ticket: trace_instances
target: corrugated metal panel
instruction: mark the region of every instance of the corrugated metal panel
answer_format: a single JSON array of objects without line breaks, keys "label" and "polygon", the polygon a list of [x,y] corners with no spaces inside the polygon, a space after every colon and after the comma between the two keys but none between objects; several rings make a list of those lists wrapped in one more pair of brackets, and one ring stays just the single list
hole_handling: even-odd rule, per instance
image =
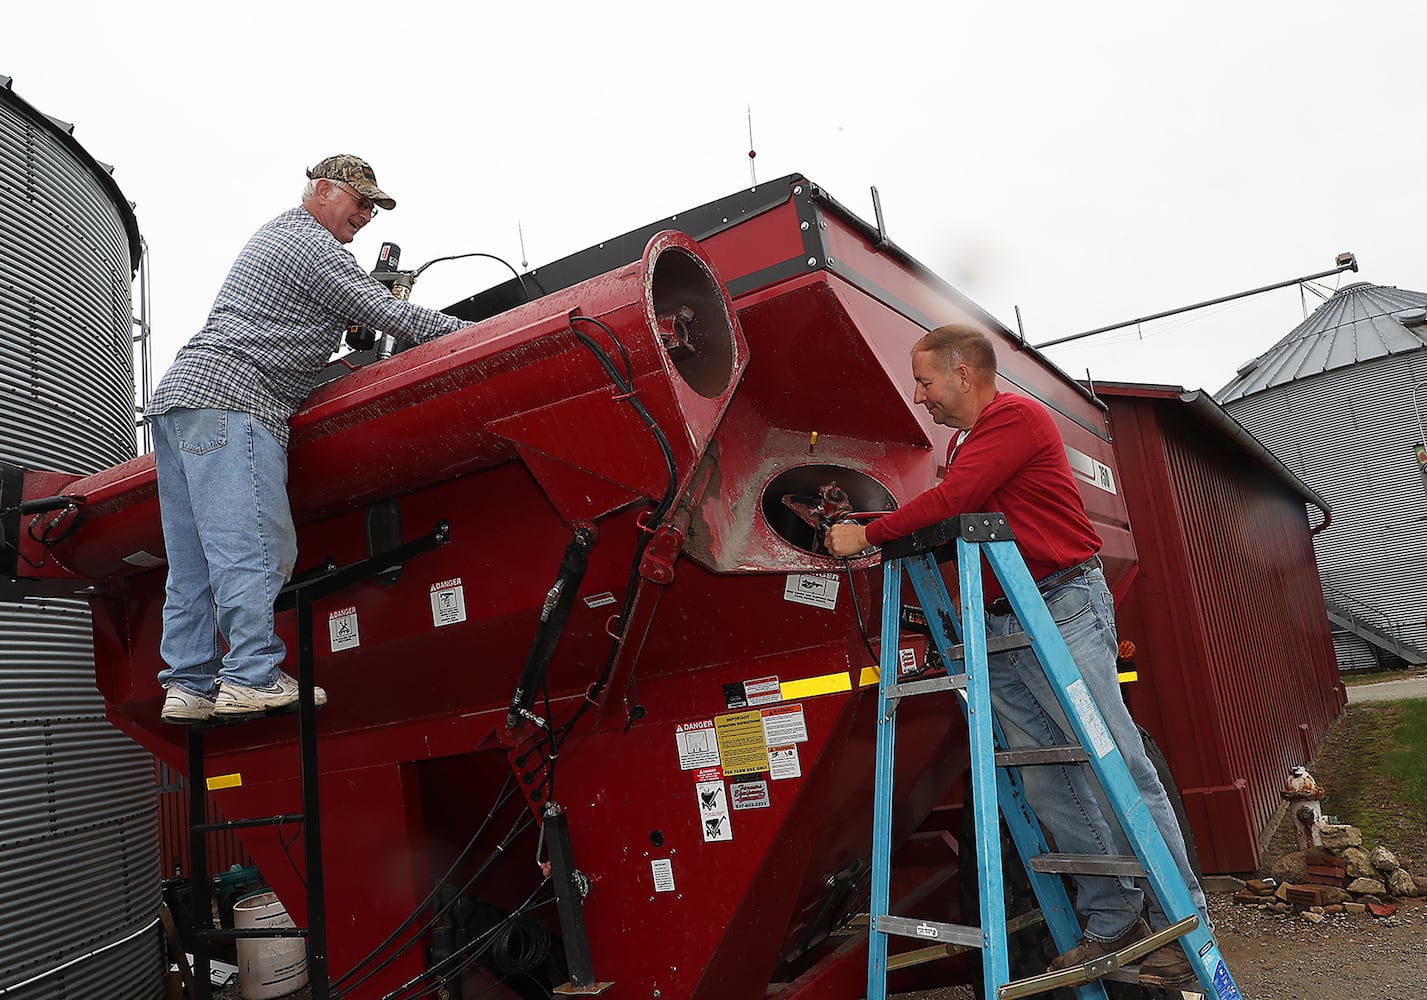
[{"label": "corrugated metal panel", "polygon": [[[108,725],[93,677],[89,611],[81,600],[50,599],[0,605],[0,843],[0,912],[5,912],[8,932],[0,937],[0,988],[24,982],[154,923],[158,905],[156,812],[149,755]],[[137,996],[151,995],[162,966],[129,983]],[[150,947],[137,937],[109,957],[123,965],[134,950]],[[51,983],[43,996],[59,996]]]},{"label": "corrugated metal panel", "polygon": [[[1401,640],[1427,650],[1427,492],[1411,446],[1422,438],[1413,404],[1414,389],[1427,381],[1427,355],[1415,354],[1392,356],[1286,384],[1226,406],[1233,415],[1331,503],[1334,523],[1315,540],[1325,585],[1382,614]],[[1418,402],[1427,413],[1427,390],[1425,386]]]},{"label": "corrugated metal panel", "polygon": [[1427,293],[1357,282],[1338,291],[1303,322],[1263,354],[1240,367],[1235,379],[1214,394],[1221,403],[1227,404],[1302,378],[1392,355],[1421,352],[1427,344],[1427,327],[1418,322],[1402,323],[1404,313],[1419,312],[1427,305]]},{"label": "corrugated metal panel", "polygon": [[4,365],[0,379],[0,457],[30,468],[43,461],[62,471],[95,472],[134,455],[133,413],[131,281],[135,262],[131,255],[129,206],[113,200],[110,183],[93,162],[75,155],[72,142],[5,89],[0,90],[0,246],[0,353],[17,362]]},{"label": "corrugated metal panel", "polygon": [[[0,909],[6,924],[0,939],[0,989],[6,998],[119,997],[147,1000],[162,995],[164,963],[158,945],[157,823],[150,756],[109,726],[94,678],[90,616],[85,602],[73,599],[0,603]],[[132,213],[103,169],[63,130],[0,86],[0,342],[7,363],[0,372],[0,458],[25,467],[88,473],[116,464],[134,455],[130,284],[138,241]]]},{"label": "corrugated metal panel", "polygon": [[1376,653],[1371,645],[1364,640],[1350,633],[1340,631],[1333,634],[1333,645],[1340,669],[1344,673],[1373,670],[1383,665],[1383,654]]},{"label": "corrugated metal panel", "polygon": [[1170,392],[1159,398],[1117,397],[1102,388],[1110,403],[1118,462],[1140,559],[1140,576],[1120,607],[1120,635],[1137,643],[1140,680],[1126,688],[1133,712],[1165,750],[1188,810],[1204,866],[1207,871],[1245,871],[1257,866],[1259,840],[1279,806],[1278,792],[1291,766],[1305,761],[1343,704],[1303,501],[1291,486],[1258,463],[1246,460],[1237,446],[1202,423]]}]

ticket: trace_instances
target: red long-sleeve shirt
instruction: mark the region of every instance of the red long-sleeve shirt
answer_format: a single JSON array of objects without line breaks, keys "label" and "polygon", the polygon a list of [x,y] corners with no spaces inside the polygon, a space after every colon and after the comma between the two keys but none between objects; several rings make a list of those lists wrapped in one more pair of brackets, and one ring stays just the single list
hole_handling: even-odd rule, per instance
[{"label": "red long-sleeve shirt", "polygon": [[[965,513],[997,511],[1005,514],[1032,577],[1038,580],[1087,559],[1100,549],[1102,542],[1088,518],[1072,474],[1061,437],[1049,413],[1039,403],[1018,395],[999,391],[974,422],[969,434],[955,450],[943,480],[897,510],[872,521],[867,528],[868,542],[879,545],[945,519]],[[987,598],[999,596],[1002,590],[992,576],[982,580]]]}]

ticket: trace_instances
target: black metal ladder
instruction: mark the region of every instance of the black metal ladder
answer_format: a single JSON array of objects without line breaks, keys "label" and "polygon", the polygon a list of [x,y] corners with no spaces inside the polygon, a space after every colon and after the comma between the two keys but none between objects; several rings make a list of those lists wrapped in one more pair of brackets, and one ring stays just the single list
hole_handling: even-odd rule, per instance
[{"label": "black metal ladder", "polygon": [[[190,887],[193,925],[192,936],[195,1000],[211,1000],[211,944],[217,941],[257,938],[306,938],[309,982],[312,1000],[331,1000],[321,843],[312,603],[358,581],[390,572],[408,559],[450,541],[449,525],[443,520],[431,532],[411,542],[340,567],[330,562],[286,585],[277,599],[276,610],[296,610],[299,699],[297,703],[302,812],[211,823],[204,822],[208,784],[205,760],[205,733],[210,730],[260,719],[294,714],[291,705],[261,713],[206,721],[187,727],[187,775],[189,802]],[[285,928],[214,928],[212,917],[211,875],[208,870],[206,834],[214,831],[302,824],[308,926]]]}]

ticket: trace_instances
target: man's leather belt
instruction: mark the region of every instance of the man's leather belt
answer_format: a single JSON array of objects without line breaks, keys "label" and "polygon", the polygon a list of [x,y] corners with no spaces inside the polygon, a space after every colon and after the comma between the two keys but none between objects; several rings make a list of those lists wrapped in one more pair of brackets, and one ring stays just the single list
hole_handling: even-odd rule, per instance
[{"label": "man's leather belt", "polygon": [[[1037,588],[1042,595],[1046,594],[1060,586],[1069,582],[1076,577],[1102,565],[1097,554],[1092,556],[1070,567],[1054,572],[1036,583]],[[997,616],[1006,616],[1014,613],[1009,600],[1003,596],[987,603],[986,608],[988,613]]]}]

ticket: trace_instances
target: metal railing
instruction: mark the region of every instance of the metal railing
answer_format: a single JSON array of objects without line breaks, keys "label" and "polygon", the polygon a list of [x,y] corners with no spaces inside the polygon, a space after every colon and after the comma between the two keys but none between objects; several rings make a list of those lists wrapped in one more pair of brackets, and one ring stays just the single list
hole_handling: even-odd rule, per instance
[{"label": "metal railing", "polygon": [[1330,613],[1345,621],[1349,630],[1369,641],[1381,648],[1404,660],[1414,663],[1427,662],[1427,652],[1402,637],[1400,623],[1389,613],[1355,597],[1330,583],[1325,579],[1322,584],[1326,604]]}]

